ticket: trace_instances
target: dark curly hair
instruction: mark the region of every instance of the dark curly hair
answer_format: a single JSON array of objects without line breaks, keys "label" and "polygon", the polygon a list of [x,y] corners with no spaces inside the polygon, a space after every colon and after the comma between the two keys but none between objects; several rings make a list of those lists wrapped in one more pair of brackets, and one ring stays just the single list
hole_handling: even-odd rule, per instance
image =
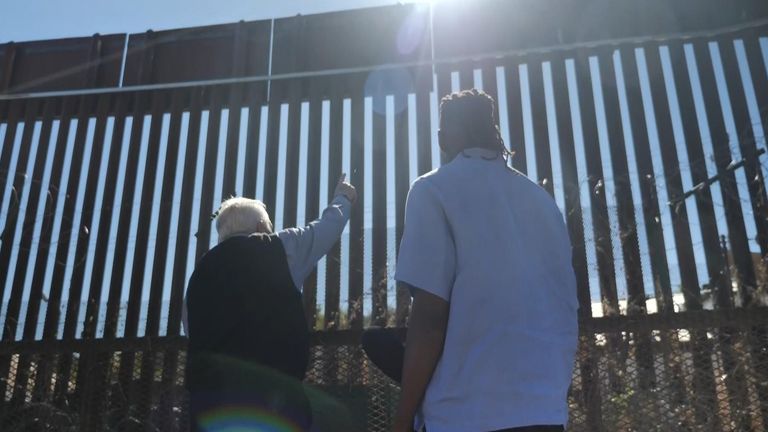
[{"label": "dark curly hair", "polygon": [[508,158],[511,154],[505,145],[496,122],[496,104],[493,98],[485,92],[473,88],[469,90],[465,90],[447,95],[441,99],[440,106],[441,125],[447,125],[465,133],[467,138],[466,143],[467,147],[480,147],[499,152],[503,157]]}]

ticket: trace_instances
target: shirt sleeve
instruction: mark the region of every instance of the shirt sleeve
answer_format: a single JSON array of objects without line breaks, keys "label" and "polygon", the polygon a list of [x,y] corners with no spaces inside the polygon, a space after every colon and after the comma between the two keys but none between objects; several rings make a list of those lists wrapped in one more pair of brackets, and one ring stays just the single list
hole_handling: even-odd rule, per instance
[{"label": "shirt sleeve", "polygon": [[426,180],[422,179],[416,181],[409,192],[406,205],[405,223],[396,268],[395,279],[438,296],[449,302],[454,281],[456,260],[454,243],[449,224],[437,192]]},{"label": "shirt sleeve", "polygon": [[331,248],[339,239],[350,216],[351,204],[345,196],[339,196],[324,210],[322,216],[305,227],[284,229],[276,234],[281,241],[285,250],[288,266],[294,283],[300,290],[305,279],[312,271],[318,262]]}]

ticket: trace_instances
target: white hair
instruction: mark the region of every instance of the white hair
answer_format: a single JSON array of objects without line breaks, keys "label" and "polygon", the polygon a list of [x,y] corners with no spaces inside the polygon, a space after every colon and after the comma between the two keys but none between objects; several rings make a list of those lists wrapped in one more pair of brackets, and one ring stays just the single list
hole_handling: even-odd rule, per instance
[{"label": "white hair", "polygon": [[257,232],[264,232],[268,233],[272,232],[272,225],[264,204],[260,201],[252,199],[240,197],[233,197],[222,202],[216,218],[216,227],[220,242],[236,235],[248,235]]}]

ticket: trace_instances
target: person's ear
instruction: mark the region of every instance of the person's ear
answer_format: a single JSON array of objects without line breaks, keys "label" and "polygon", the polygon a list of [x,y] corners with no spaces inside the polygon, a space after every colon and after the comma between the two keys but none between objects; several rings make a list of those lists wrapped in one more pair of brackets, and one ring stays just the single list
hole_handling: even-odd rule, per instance
[{"label": "person's ear", "polygon": [[273,233],[273,227],[271,221],[267,219],[268,220],[260,220],[258,223],[258,227],[256,232],[271,234]]}]

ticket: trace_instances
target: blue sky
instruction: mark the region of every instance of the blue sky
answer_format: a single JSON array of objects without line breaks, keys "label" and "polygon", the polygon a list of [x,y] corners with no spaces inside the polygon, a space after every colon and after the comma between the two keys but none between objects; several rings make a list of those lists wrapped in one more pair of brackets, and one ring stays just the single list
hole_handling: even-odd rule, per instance
[{"label": "blue sky", "polygon": [[272,0],[133,0],[129,2],[109,0],[79,0],[64,2],[48,0],[25,0],[9,2],[3,8],[0,18],[0,43],[8,42],[82,36],[88,36],[93,34],[130,33],[216,24],[293,16],[297,14],[307,14],[401,3],[411,3],[415,0]]}]

